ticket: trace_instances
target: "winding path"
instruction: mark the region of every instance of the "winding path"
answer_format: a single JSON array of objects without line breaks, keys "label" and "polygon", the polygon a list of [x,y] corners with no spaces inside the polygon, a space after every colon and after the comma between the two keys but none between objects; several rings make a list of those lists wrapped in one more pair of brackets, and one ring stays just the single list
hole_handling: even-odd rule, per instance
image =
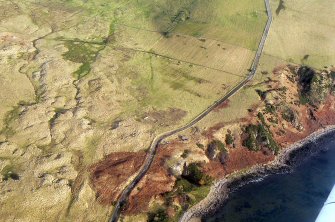
[{"label": "winding path", "polygon": [[109,222],[117,222],[123,206],[125,205],[131,192],[147,172],[151,165],[154,159],[158,145],[162,140],[170,136],[185,130],[189,128],[194,125],[201,120],[214,109],[236,93],[247,83],[255,76],[256,70],[258,66],[260,58],[264,48],[265,42],[268,36],[269,31],[272,21],[272,14],[270,6],[269,0],[264,0],[268,17],[268,19],[260,42],[253,62],[251,66],[250,71],[246,78],[220,99],[215,102],[191,121],[187,124],[181,127],[174,130],[169,131],[157,136],[152,142],[149,149],[147,156],[144,163],[133,180],[128,184],[121,194],[117,202],[116,202],[114,210],[111,217],[110,216]]}]

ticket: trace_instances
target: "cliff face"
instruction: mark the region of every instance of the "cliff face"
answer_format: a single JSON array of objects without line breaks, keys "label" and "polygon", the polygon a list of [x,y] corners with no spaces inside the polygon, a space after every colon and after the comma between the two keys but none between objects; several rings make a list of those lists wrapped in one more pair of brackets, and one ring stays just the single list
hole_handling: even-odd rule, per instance
[{"label": "cliff face", "polygon": [[[126,215],[131,215],[149,212],[149,220],[152,215],[158,215],[163,218],[168,216],[177,218],[187,208],[204,198],[212,181],[223,178],[229,174],[243,170],[255,165],[268,163],[284,148],[306,137],[313,132],[328,125],[335,124],[334,70],[326,70],[318,72],[310,68],[289,65],[274,69],[272,77],[261,83],[262,88],[258,88],[259,84],[247,86],[255,88],[259,96],[259,102],[252,107],[248,107],[249,114],[237,122],[222,122],[204,130],[194,127],[181,136],[167,141],[159,147],[157,155],[151,168],[145,177],[134,190],[125,211]],[[130,158],[126,158],[121,162],[110,156],[108,161],[104,161],[92,167],[92,181],[95,187],[105,187],[105,189],[96,189],[103,203],[111,203],[118,194],[119,190],[115,188],[123,186],[134,172],[129,170],[121,177],[125,179],[108,176],[113,170],[121,169],[129,165],[136,166],[143,160],[143,153],[132,153]],[[230,104],[226,104],[219,109],[226,109]],[[99,175],[98,184],[96,175]],[[108,201],[109,196],[113,198]],[[110,154],[114,156],[119,154]],[[113,184],[114,188],[109,184]]]}]

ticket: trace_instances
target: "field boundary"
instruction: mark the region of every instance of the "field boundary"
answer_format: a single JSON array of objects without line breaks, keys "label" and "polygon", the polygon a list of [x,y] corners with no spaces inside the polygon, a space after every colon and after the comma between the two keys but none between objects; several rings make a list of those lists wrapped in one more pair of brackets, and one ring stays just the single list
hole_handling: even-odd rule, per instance
[{"label": "field boundary", "polygon": [[197,63],[193,63],[185,60],[177,59],[173,57],[168,56],[157,53],[144,50],[137,49],[124,47],[117,47],[113,49],[120,50],[129,50],[152,55],[159,57],[176,61],[178,61],[192,65],[196,66],[213,70],[225,73],[231,75],[237,76],[240,77],[245,78],[245,76],[234,73],[227,71],[211,67],[204,65],[199,64]]},{"label": "field boundary", "polygon": [[[188,37],[198,39],[203,39],[215,41],[234,47],[238,47],[243,49],[253,51],[251,52],[255,52],[258,50],[252,50],[242,46],[236,44],[228,43],[223,40],[216,39],[214,38],[206,37],[206,35],[205,35],[198,37],[186,34],[176,32],[172,32],[173,35],[179,35],[184,37]],[[128,28],[140,30],[155,33],[162,33],[160,32],[155,30],[151,30],[137,27],[128,25],[126,24],[120,23],[118,23],[116,24],[124,27],[128,27]]]}]

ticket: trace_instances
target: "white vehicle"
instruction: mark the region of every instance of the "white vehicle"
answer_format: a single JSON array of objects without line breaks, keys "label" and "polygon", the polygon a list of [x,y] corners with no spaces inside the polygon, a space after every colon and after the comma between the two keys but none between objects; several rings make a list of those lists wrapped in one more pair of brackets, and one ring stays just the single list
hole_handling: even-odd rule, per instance
[{"label": "white vehicle", "polygon": [[328,198],[324,204],[324,205],[319,214],[315,222],[334,222],[335,220],[335,184]]}]

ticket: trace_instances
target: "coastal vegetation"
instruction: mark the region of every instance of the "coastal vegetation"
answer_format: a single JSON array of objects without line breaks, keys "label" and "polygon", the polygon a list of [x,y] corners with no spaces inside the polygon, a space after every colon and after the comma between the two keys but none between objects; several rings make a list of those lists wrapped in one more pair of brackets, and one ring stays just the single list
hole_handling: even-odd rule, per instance
[{"label": "coastal vegetation", "polygon": [[149,212],[148,215],[148,220],[146,221],[151,222],[168,222],[169,220],[169,218],[165,210],[166,209],[160,208],[159,208],[154,212]]},{"label": "coastal vegetation", "polygon": [[307,103],[314,106],[318,106],[320,104],[325,100],[331,89],[332,81],[333,81],[331,75],[332,74],[318,74],[312,69],[309,67],[303,66],[297,72],[298,76],[298,80],[300,87],[300,100],[302,104],[306,104]]},{"label": "coastal vegetation", "polygon": [[[148,221],[157,221],[161,222],[170,221],[176,221],[180,217],[183,212],[203,199],[209,193],[209,189],[212,182],[212,178],[201,171],[201,165],[198,163],[190,163],[187,167],[181,177],[177,178],[174,187],[172,191],[164,194],[164,204],[159,206],[155,206],[152,211],[148,212]],[[168,215],[168,209],[172,209],[175,211],[174,216]]]},{"label": "coastal vegetation", "polygon": [[263,114],[259,111],[258,116],[258,117],[260,121],[257,125],[251,124],[247,126],[246,125],[245,132],[247,136],[243,143],[247,148],[253,151],[258,151],[262,149],[262,148],[266,148],[270,149],[273,153],[277,155],[279,151],[279,147],[277,143],[276,143],[270,130],[268,126],[265,121]]},{"label": "coastal vegetation", "polygon": [[201,170],[198,163],[192,163],[187,166],[185,171],[183,174],[183,178],[184,178],[190,182],[190,183],[198,185],[207,185],[211,183],[211,178],[207,175],[204,174]]}]

